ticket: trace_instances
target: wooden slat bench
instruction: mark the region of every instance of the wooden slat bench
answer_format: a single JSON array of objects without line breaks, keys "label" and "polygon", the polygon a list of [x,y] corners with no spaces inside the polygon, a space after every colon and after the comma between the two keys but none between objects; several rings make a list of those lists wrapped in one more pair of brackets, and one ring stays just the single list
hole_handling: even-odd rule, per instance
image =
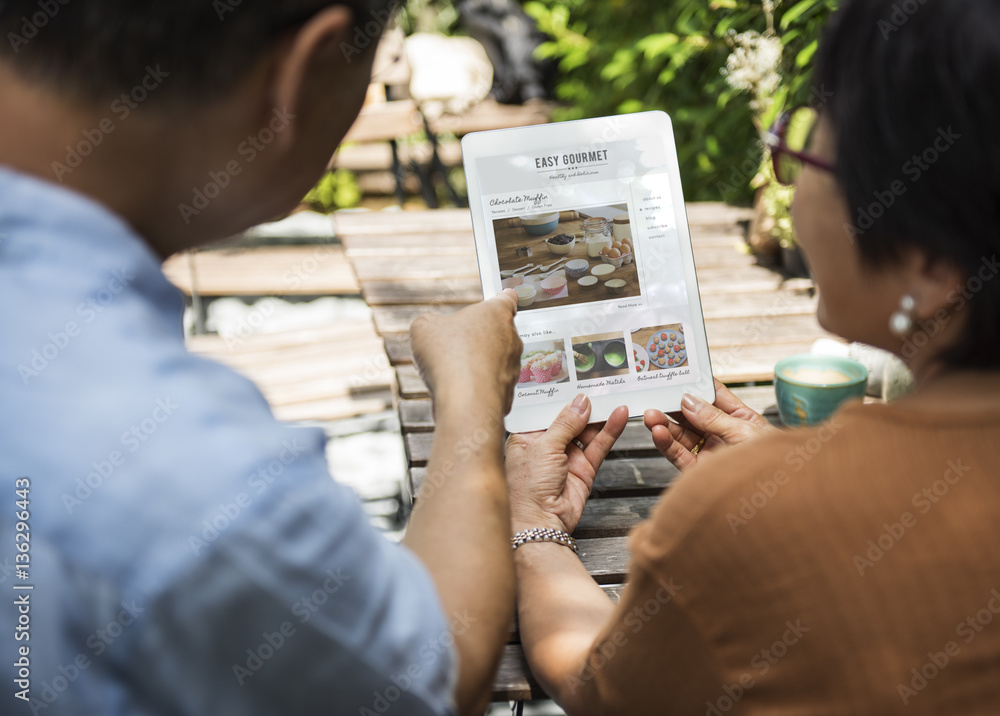
[{"label": "wooden slat bench", "polygon": [[[195,335],[187,340],[191,350],[229,365],[258,384],[279,420],[325,422],[384,412],[392,407],[395,376],[370,318],[281,332],[265,332],[261,329],[269,312],[261,302],[232,335]],[[358,297],[361,289],[341,243],[334,236],[332,219],[313,215],[303,220],[264,225],[215,247],[176,255],[164,262],[165,274],[180,290],[190,296],[202,324],[206,318],[203,299],[284,297],[298,300],[325,296]]]},{"label": "wooden slat bench", "polygon": [[339,321],[331,326],[273,333],[255,333],[242,337],[205,335],[188,338],[188,344],[192,352],[218,360],[250,378],[262,390],[278,420],[294,422],[325,422],[384,412],[393,406],[394,375],[385,355],[382,343],[369,320]]},{"label": "wooden slat bench", "polygon": [[[440,184],[454,204],[459,205],[465,200],[453,187],[448,176],[448,169],[461,163],[460,149],[454,139],[475,131],[491,130],[547,123],[555,106],[551,103],[537,102],[524,105],[503,105],[491,100],[483,100],[459,114],[427,116],[418,102],[411,98],[409,90],[411,74],[404,46],[405,41],[400,30],[388,31],[379,46],[367,99],[358,118],[349,130],[340,148],[329,163],[329,169],[344,168],[357,172],[390,171],[398,203],[404,205],[408,188],[408,173],[418,180],[417,186],[426,204],[435,209],[438,205],[437,191]],[[419,150],[401,146],[400,139],[421,137]],[[443,146],[439,139],[443,137],[448,140]]]},{"label": "wooden slat bench", "polygon": [[189,296],[195,291],[202,296],[302,296],[355,295],[360,294],[360,285],[340,243],[331,243],[312,246],[244,247],[229,249],[206,250],[172,256],[164,265],[164,270],[170,280]]}]

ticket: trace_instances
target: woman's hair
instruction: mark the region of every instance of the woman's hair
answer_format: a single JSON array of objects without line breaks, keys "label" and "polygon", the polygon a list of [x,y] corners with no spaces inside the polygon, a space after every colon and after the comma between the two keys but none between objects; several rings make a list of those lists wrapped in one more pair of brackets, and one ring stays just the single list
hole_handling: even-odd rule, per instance
[{"label": "woman's hair", "polygon": [[151,69],[164,80],[150,100],[198,101],[210,99],[232,88],[261,56],[262,52],[277,36],[328,7],[343,5],[352,8],[357,29],[344,56],[349,60],[375,46],[393,10],[401,4],[401,0],[0,0],[0,59],[25,76],[51,85],[65,93],[89,101],[110,101],[140,84]]},{"label": "woman's hair", "polygon": [[[896,260],[904,251],[917,249],[934,262],[943,262],[960,270],[966,278],[950,297],[947,321],[962,311],[968,316],[966,335],[941,358],[951,367],[986,369],[1000,367],[1000,282],[996,261],[1000,248],[1000,3],[995,0],[844,0],[825,31],[819,51],[813,92],[835,132],[837,177],[846,195],[852,222],[849,226],[865,263],[876,268]],[[941,325],[926,325],[918,329],[932,335]]]}]

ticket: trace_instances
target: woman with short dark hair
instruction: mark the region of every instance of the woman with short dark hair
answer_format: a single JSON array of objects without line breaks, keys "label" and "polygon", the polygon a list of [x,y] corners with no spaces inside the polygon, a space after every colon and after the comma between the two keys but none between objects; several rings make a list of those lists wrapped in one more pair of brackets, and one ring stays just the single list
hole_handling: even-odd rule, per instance
[{"label": "woman with short dark hair", "polygon": [[[1000,4],[987,0],[847,0],[833,18],[819,49],[815,95],[825,103],[782,119],[769,135],[779,179],[798,185],[792,219],[819,290],[819,320],[828,331],[899,354],[915,374],[916,391],[892,405],[849,404],[821,427],[777,431],[721,386],[715,406],[686,397],[682,426],[651,410],[645,419],[660,452],[685,472],[631,539],[632,571],[619,605],[612,605],[570,550],[556,542],[530,542],[515,550],[521,635],[529,662],[542,685],[572,714],[734,713],[883,714],[995,713],[1000,700],[1000,487],[995,466],[1000,435],[1000,279],[997,275],[1000,232]],[[511,437],[507,448],[515,532],[536,527],[573,532],[600,464],[625,424],[622,408],[603,426],[585,427],[591,408],[583,397],[565,410],[547,433]]]}]

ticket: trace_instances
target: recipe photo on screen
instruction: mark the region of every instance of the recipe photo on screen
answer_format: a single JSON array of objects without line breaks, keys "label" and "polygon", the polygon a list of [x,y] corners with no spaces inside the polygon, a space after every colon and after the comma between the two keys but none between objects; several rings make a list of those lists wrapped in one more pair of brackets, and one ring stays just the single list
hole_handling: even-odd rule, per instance
[{"label": "recipe photo on screen", "polygon": [[[690,392],[714,397],[707,346],[670,123],[662,112],[603,120],[626,121],[620,138],[605,141],[602,120],[588,120],[552,125],[484,133],[491,141],[473,138],[463,144],[484,295],[490,296],[508,287],[518,294],[517,328],[525,345],[512,414],[508,422],[510,429],[538,429],[556,410],[582,391],[594,401],[594,420],[602,420],[616,405],[627,404],[633,416],[650,406],[676,410],[685,385],[700,387]],[[551,144],[554,138],[564,139],[565,144]]]}]

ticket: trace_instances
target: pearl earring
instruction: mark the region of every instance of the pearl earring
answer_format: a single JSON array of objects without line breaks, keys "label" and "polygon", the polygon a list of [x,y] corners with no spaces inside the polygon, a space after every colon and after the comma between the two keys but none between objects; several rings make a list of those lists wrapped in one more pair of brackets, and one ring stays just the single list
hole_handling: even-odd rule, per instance
[{"label": "pearl earring", "polygon": [[890,318],[889,327],[892,334],[901,338],[909,336],[914,331],[914,326],[913,311],[915,310],[916,302],[912,295],[907,294],[901,298],[899,308]]}]

